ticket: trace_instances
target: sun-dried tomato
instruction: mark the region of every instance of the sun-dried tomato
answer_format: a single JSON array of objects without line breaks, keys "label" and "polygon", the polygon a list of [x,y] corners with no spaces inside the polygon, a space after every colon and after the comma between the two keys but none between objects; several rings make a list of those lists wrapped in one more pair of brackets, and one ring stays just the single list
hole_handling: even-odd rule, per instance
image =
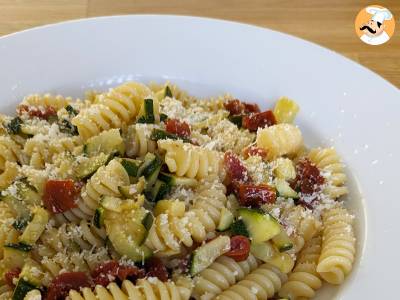
[{"label": "sun-dried tomato", "polygon": [[21,271],[21,269],[19,268],[15,268],[8,270],[4,275],[4,280],[7,285],[12,288],[16,287],[15,286],[14,283],[14,279],[18,278]]},{"label": "sun-dried tomato", "polygon": [[229,111],[230,115],[238,115],[243,113],[246,114],[252,113],[256,113],[260,112],[259,106],[256,104],[249,103],[243,102],[237,99],[232,99],[223,104],[225,105],[224,106],[227,111]]},{"label": "sun-dried tomato", "polygon": [[244,236],[241,235],[231,236],[230,244],[231,248],[229,252],[225,253],[224,255],[232,258],[236,261],[238,262],[246,260],[248,258],[250,251],[250,242],[248,238]]},{"label": "sun-dried tomato", "polygon": [[300,198],[297,202],[302,205],[312,209],[314,202],[319,200],[320,195],[318,194],[321,190],[322,185],[325,183],[325,180],[317,166],[308,159],[304,158],[299,161],[296,166],[296,176],[295,180],[291,183],[291,187],[300,192]]},{"label": "sun-dried tomato", "polygon": [[107,286],[111,282],[118,278],[121,282],[122,281],[128,278],[133,279],[141,278],[145,276],[145,271],[135,266],[128,266],[119,264],[117,261],[112,260],[101,264],[92,271],[91,274],[94,283],[97,285]]},{"label": "sun-dried tomato", "polygon": [[224,163],[227,174],[229,177],[230,181],[244,182],[248,182],[250,179],[248,172],[246,168],[240,160],[238,156],[229,150],[228,152],[225,152],[224,157]]},{"label": "sun-dried tomato", "polygon": [[257,155],[261,157],[261,158],[265,158],[267,155],[267,150],[254,146],[249,146],[243,150],[243,154],[245,158],[247,158],[251,156],[255,156]]},{"label": "sun-dried tomato", "polygon": [[54,278],[50,284],[47,293],[46,300],[63,300],[67,297],[70,290],[80,290],[80,288],[92,286],[92,282],[90,278],[83,272],[66,272],[68,273],[63,273]]},{"label": "sun-dried tomato", "polygon": [[239,185],[239,202],[241,206],[246,206],[259,207],[264,204],[269,203],[274,203],[276,200],[276,193],[274,189],[268,185],[264,184],[258,184],[260,185],[253,184],[243,183]]},{"label": "sun-dried tomato", "polygon": [[166,131],[170,133],[175,134],[181,137],[186,137],[186,138],[190,137],[191,133],[190,127],[185,121],[181,121],[177,119],[168,119],[166,122]]},{"label": "sun-dried tomato", "polygon": [[164,282],[168,281],[168,272],[164,264],[159,258],[155,257],[152,257],[146,261],[145,266],[146,272],[146,276],[151,277],[156,277],[160,280]]},{"label": "sun-dried tomato", "polygon": [[78,207],[75,201],[80,191],[81,183],[77,183],[70,179],[66,180],[49,180],[46,182],[45,189],[43,197],[43,201],[46,208],[51,212],[56,214],[64,212],[72,208]]},{"label": "sun-dried tomato", "polygon": [[276,124],[276,120],[272,110],[262,112],[258,113],[254,113],[243,117],[242,123],[242,127],[254,132],[259,128],[263,128],[266,126],[271,126]]},{"label": "sun-dried tomato", "polygon": [[24,105],[20,105],[18,108],[18,114],[20,115],[26,113],[31,117],[37,117],[41,119],[47,120],[51,117],[57,115],[57,112],[55,108],[51,106],[46,106],[42,108],[37,107],[33,106]]}]

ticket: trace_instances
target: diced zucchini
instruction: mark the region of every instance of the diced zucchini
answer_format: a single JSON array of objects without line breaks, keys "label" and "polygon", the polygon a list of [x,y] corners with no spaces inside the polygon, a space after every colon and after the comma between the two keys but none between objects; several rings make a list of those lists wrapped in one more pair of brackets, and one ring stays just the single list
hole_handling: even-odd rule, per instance
[{"label": "diced zucchini", "polygon": [[273,171],[275,176],[281,179],[287,180],[291,180],[295,178],[296,176],[296,171],[293,162],[288,158],[282,158],[282,157],[277,159],[273,162],[275,166],[275,167]]},{"label": "diced zucchini", "polygon": [[116,197],[108,196],[104,196],[100,201],[101,206],[106,209],[111,211],[119,213],[122,212],[122,205],[124,200],[121,199]]},{"label": "diced zucchini", "polygon": [[31,217],[27,218],[19,218],[14,221],[12,225],[16,230],[22,231],[27,225],[31,220]]},{"label": "diced zucchini", "polygon": [[286,181],[282,179],[276,178],[275,181],[275,186],[279,196],[287,198],[298,199],[299,197],[298,193],[290,187],[289,183]]},{"label": "diced zucchini", "polygon": [[155,93],[156,96],[159,101],[163,100],[166,97],[173,97],[173,95],[171,90],[169,86],[167,84],[164,88]]},{"label": "diced zucchini", "polygon": [[249,232],[250,238],[253,242],[258,243],[266,241],[272,238],[281,232],[281,227],[277,220],[273,218],[270,214],[263,212],[259,210],[247,208],[239,208],[238,210],[239,216],[243,221],[246,226],[247,231]]},{"label": "diced zucchini", "polygon": [[48,222],[49,218],[49,213],[43,208],[39,207],[35,207],[33,213],[33,217],[25,229],[23,233],[19,238],[19,241],[24,244],[30,245],[34,245],[38,239],[39,239],[45,228]]},{"label": "diced zucchini", "polygon": [[30,283],[26,281],[21,278],[20,280],[19,278],[17,285],[14,290],[12,297],[12,300],[24,300],[26,294],[32,290],[36,289],[36,287]]},{"label": "diced zucchini", "polygon": [[277,102],[274,108],[273,112],[276,119],[278,123],[293,123],[294,120],[296,116],[299,111],[299,107],[297,103],[290,99],[286,97],[281,97]]},{"label": "diced zucchini", "polygon": [[281,272],[285,273],[285,274],[290,272],[293,269],[294,265],[294,261],[292,257],[287,253],[276,253],[268,262],[268,263],[278,268]]},{"label": "diced zucchini", "polygon": [[111,154],[100,153],[97,155],[89,158],[76,166],[75,173],[77,178],[80,179],[85,179],[89,177],[94,174],[97,170],[99,168],[104,165],[105,165],[111,160],[112,156]]},{"label": "diced zucchini", "polygon": [[134,222],[131,220],[124,220],[112,221],[106,220],[105,223],[106,231],[110,241],[117,252],[122,256],[126,256],[134,261],[138,262],[143,261],[152,255],[152,251],[147,247],[145,245],[141,245],[144,241],[147,235],[147,231],[143,224]]},{"label": "diced zucchini", "polygon": [[164,93],[164,97],[173,97],[173,94],[169,86],[167,86],[169,85],[165,86]]},{"label": "diced zucchini", "polygon": [[72,124],[69,120],[65,119],[62,119],[58,121],[58,125],[60,132],[72,135],[79,135],[79,133],[77,127]]},{"label": "diced zucchini", "polygon": [[118,189],[121,194],[124,198],[132,198],[133,194],[131,192],[131,186],[129,185],[127,186],[118,186]]},{"label": "diced zucchini", "polygon": [[[147,153],[145,156],[143,163],[141,164],[138,170],[137,175],[138,177],[143,176],[147,179],[153,175],[162,164],[162,160],[159,156],[152,153]],[[156,181],[154,180],[153,184]],[[158,177],[158,172],[157,175]]]},{"label": "diced zucchini", "polygon": [[166,139],[181,140],[185,142],[190,142],[190,139],[176,135],[177,134],[170,133],[160,129],[153,129],[150,139],[154,141],[162,140]]},{"label": "diced zucchini", "polygon": [[250,251],[255,257],[263,261],[264,262],[269,262],[270,259],[275,255],[277,251],[276,251],[271,243],[267,241],[267,242],[256,243],[252,242],[251,244]]},{"label": "diced zucchini", "polygon": [[93,223],[96,227],[100,229],[101,228],[104,226],[104,217],[105,209],[102,207],[98,207],[95,211],[95,213],[93,217]]},{"label": "diced zucchini", "polygon": [[126,158],[122,158],[121,160],[121,164],[124,168],[130,177],[137,177],[139,168],[142,162],[138,160]]},{"label": "diced zucchini", "polygon": [[239,128],[243,127],[242,126],[242,122],[243,116],[241,115],[232,115],[228,117],[228,120],[234,124]]},{"label": "diced zucchini", "polygon": [[20,181],[16,182],[17,192],[17,198],[30,205],[41,205],[42,202],[41,197],[37,191],[36,188],[29,184],[26,179],[21,179]]},{"label": "diced zucchini", "polygon": [[166,183],[171,186],[177,186],[194,187],[198,185],[198,181],[196,179],[184,177],[180,177],[175,175],[162,172],[161,172],[158,177],[158,179]]},{"label": "diced zucchini", "polygon": [[167,115],[163,113],[161,113],[160,116],[160,122],[163,122],[167,120],[168,119],[168,115]]},{"label": "diced zucchini", "polygon": [[193,252],[190,263],[190,275],[194,276],[205,269],[213,263],[217,258],[230,250],[230,238],[227,236],[220,236],[206,243],[199,247]]},{"label": "diced zucchini", "polygon": [[27,282],[36,287],[38,287],[41,285],[43,277],[43,271],[40,265],[32,259],[28,258],[25,263],[23,267],[19,276],[20,279],[22,279]]},{"label": "diced zucchini", "polygon": [[134,184],[123,186],[119,186],[118,189],[121,194],[124,198],[131,199],[133,199],[138,195],[142,193],[145,187],[146,183],[144,177],[140,177],[138,181]]},{"label": "diced zucchini", "polygon": [[233,222],[234,218],[233,214],[229,210],[224,207],[221,210],[220,219],[217,228],[218,231],[225,231],[229,229]]},{"label": "diced zucchini", "polygon": [[154,110],[153,99],[144,99],[144,102],[138,115],[137,123],[141,123],[154,124],[155,122]]},{"label": "diced zucchini", "polygon": [[18,116],[14,118],[7,124],[6,125],[7,132],[10,134],[17,134],[21,133],[21,126],[23,123],[22,119]]},{"label": "diced zucchini", "polygon": [[65,109],[71,117],[76,116],[79,112],[70,105],[66,105],[68,106],[65,106]]},{"label": "diced zucchini", "polygon": [[29,245],[17,244],[6,244],[3,249],[3,259],[4,265],[8,268],[16,268],[14,267],[22,268],[26,259],[29,257],[29,251],[33,248]]},{"label": "diced zucchini", "polygon": [[89,157],[98,155],[100,153],[109,154],[113,154],[118,153],[122,156],[125,151],[125,145],[121,136],[119,129],[112,129],[110,130],[101,132],[99,135],[89,138],[85,144],[84,151]]},{"label": "diced zucchini", "polygon": [[162,199],[169,193],[171,189],[169,185],[166,183],[160,180],[156,180],[156,183],[152,187],[149,183],[145,191],[145,195],[147,200],[151,202],[156,202]]},{"label": "diced zucchini", "polygon": [[282,229],[280,233],[271,239],[280,252],[284,252],[289,250],[293,248],[293,243],[289,236],[287,235],[286,231]]},{"label": "diced zucchini", "polygon": [[231,225],[230,229],[233,235],[242,235],[248,237],[250,236],[245,224],[243,221],[244,220],[238,220],[234,222]]},{"label": "diced zucchini", "polygon": [[146,230],[150,230],[151,227],[153,223],[154,219],[153,214],[150,212],[148,212],[145,216],[142,221],[142,223],[146,229]]},{"label": "diced zucchini", "polygon": [[154,209],[154,215],[157,216],[165,213],[171,216],[181,217],[184,215],[185,211],[185,203],[176,199],[177,200],[162,200],[158,201]]}]

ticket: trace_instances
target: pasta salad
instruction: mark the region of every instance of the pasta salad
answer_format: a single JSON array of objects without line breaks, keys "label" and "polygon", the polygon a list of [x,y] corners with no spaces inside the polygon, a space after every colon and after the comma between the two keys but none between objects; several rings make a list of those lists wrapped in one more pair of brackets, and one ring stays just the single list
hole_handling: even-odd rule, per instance
[{"label": "pasta salad", "polygon": [[261,111],[258,105],[236,99],[229,95],[199,100],[171,84],[127,82],[104,92],[89,91],[83,100],[51,95],[28,95],[17,107],[15,116],[1,115],[0,138],[0,299],[24,300],[152,299],[311,299],[324,282],[340,285],[351,271],[355,256],[355,238],[352,215],[346,208],[341,197],[347,194],[344,166],[334,148],[307,148],[304,144],[301,130],[293,123],[300,107],[292,100],[282,96],[267,110]]}]

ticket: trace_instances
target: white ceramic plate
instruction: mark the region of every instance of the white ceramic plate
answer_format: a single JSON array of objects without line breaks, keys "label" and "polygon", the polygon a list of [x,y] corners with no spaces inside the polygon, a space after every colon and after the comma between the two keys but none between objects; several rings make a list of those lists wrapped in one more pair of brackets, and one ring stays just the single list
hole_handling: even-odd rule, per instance
[{"label": "white ceramic plate", "polygon": [[278,32],[236,23],[200,18],[169,16],[142,16],[138,15],[81,20],[42,27],[10,35],[0,39],[0,108],[2,112],[12,112],[24,95],[35,92],[54,92],[75,96],[82,95],[82,91],[89,88],[104,88],[131,79],[164,81],[168,79],[183,86],[198,95],[210,95],[229,91],[240,99],[259,102],[264,107],[269,107],[282,94],[297,100],[302,107],[298,121],[309,145],[335,145],[347,164],[351,190],[348,205],[357,216],[358,252],[354,271],[340,288],[325,287],[320,293],[319,299],[393,299],[398,298],[400,229],[400,199],[397,190],[399,186],[400,148],[399,136],[400,124],[400,94],[399,90],[372,72],[328,50],[307,42]]}]

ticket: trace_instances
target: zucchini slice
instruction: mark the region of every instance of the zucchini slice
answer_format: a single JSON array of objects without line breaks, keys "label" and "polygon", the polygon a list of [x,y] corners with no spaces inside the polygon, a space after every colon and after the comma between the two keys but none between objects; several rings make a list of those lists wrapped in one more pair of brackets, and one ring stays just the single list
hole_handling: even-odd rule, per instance
[{"label": "zucchini slice", "polygon": [[242,235],[247,237],[251,236],[250,235],[243,220],[240,220],[240,219],[232,223],[230,229],[233,235]]},{"label": "zucchini slice", "polygon": [[40,207],[36,207],[35,209],[34,207],[33,217],[25,229],[23,233],[19,238],[19,240],[22,244],[31,245],[33,246],[40,237],[43,232],[44,231],[49,219],[49,213],[45,209]]},{"label": "zucchini slice", "polygon": [[99,168],[104,165],[105,165],[112,159],[113,155],[110,154],[100,153],[97,155],[89,158],[76,166],[76,169],[75,174],[78,179],[84,179],[88,178],[94,174],[97,170]]},{"label": "zucchini slice", "polygon": [[19,276],[19,278],[24,280],[28,282],[32,285],[36,287],[38,287],[41,285],[44,273],[40,265],[32,259],[28,258],[25,263],[23,267]]},{"label": "zucchini slice", "polygon": [[195,275],[202,271],[212,264],[217,258],[230,250],[230,238],[227,236],[220,236],[216,238],[199,247],[193,252],[190,263],[189,271],[191,276]]},{"label": "zucchini slice", "polygon": [[93,217],[93,222],[94,226],[100,229],[101,228],[104,226],[104,217],[105,209],[102,207],[98,207],[95,211],[95,213]]},{"label": "zucchini slice", "polygon": [[153,124],[155,123],[154,106],[153,99],[144,99],[144,102],[142,106],[138,116],[137,123],[142,123]]},{"label": "zucchini slice", "polygon": [[119,129],[112,129],[110,130],[101,132],[99,135],[89,138],[86,143],[84,147],[84,153],[90,157],[98,155],[100,153],[116,155],[115,154],[123,155],[125,151],[125,145],[121,136]]},{"label": "zucchini slice", "polygon": [[246,208],[239,208],[238,211],[239,216],[243,221],[249,234],[250,239],[254,242],[257,243],[263,242],[268,240],[280,233],[281,227],[278,221],[269,214],[256,209]]},{"label": "zucchini slice", "polygon": [[3,250],[3,261],[5,266],[10,269],[15,267],[22,268],[24,264],[26,259],[29,257],[29,253],[32,248],[30,245],[18,244],[5,244]]},{"label": "zucchini slice", "polygon": [[26,294],[32,290],[36,289],[36,287],[29,282],[24,280],[25,279],[20,278],[18,281],[17,285],[14,290],[12,297],[12,300],[24,300]]},{"label": "zucchini slice", "polygon": [[280,252],[284,252],[289,250],[293,248],[293,243],[289,236],[287,235],[286,231],[282,229],[280,233],[271,239]]},{"label": "zucchini slice", "polygon": [[153,129],[150,139],[154,141],[162,140],[166,139],[181,140],[185,142],[190,142],[190,139],[186,138],[187,137],[182,137],[175,134],[170,133],[160,129]]},{"label": "zucchini slice", "polygon": [[160,180],[156,180],[156,183],[152,186],[148,185],[145,192],[146,199],[151,202],[156,202],[163,199],[169,193],[171,189],[169,185],[164,182]]},{"label": "zucchini slice", "polygon": [[121,160],[121,164],[124,168],[130,177],[137,177],[139,168],[140,164],[141,166],[141,161],[133,159],[126,158],[122,158]]},{"label": "zucchini slice", "polygon": [[279,196],[287,198],[298,199],[299,197],[298,193],[290,187],[289,183],[283,179],[277,178],[275,180],[275,187],[277,191]]},{"label": "zucchini slice", "polygon": [[223,207],[221,210],[221,213],[219,222],[217,228],[218,231],[225,231],[229,229],[232,224],[234,220],[234,216],[233,215],[227,208]]},{"label": "zucchini slice", "polygon": [[161,172],[158,177],[158,179],[166,183],[171,186],[177,186],[194,187],[198,185],[198,181],[196,179],[184,177],[180,177],[172,174],[164,173],[166,172]]},{"label": "zucchini slice", "polygon": [[122,256],[126,256],[136,262],[143,261],[148,258],[152,255],[152,251],[147,247],[145,245],[141,245],[144,241],[147,235],[147,231],[143,224],[135,222],[131,220],[105,220],[105,225],[107,234],[111,243],[117,252]]},{"label": "zucchini slice", "polygon": [[[162,165],[162,161],[160,157],[159,156],[152,153],[147,153],[142,164],[140,166],[137,173],[137,177],[143,176],[147,179],[151,177],[161,166]],[[156,181],[154,180],[153,184]],[[158,172],[157,175],[158,177]]]},{"label": "zucchini slice", "polygon": [[239,128],[243,127],[242,126],[242,122],[243,116],[241,115],[232,115],[228,117],[228,120],[234,124]]}]

